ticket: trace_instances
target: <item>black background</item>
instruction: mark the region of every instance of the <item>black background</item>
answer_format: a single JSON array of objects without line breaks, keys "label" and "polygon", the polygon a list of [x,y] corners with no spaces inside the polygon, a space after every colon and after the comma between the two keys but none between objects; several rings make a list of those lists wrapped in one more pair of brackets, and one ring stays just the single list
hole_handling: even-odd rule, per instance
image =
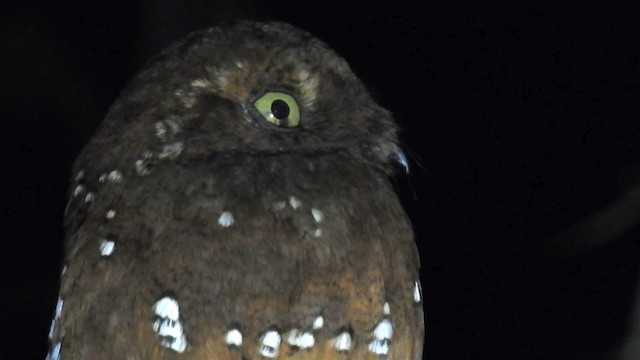
[{"label": "black background", "polygon": [[609,358],[626,335],[640,259],[638,226],[601,246],[582,252],[579,238],[561,252],[547,250],[552,237],[611,203],[640,180],[640,60],[638,8],[591,8],[584,5],[556,7],[407,4],[399,2],[345,2],[331,6],[326,2],[265,3],[244,1],[167,3],[150,0],[136,3],[17,3],[0,14],[0,91],[2,147],[3,235],[1,239],[0,320],[3,335],[0,357],[10,359],[44,359],[48,329],[56,299],[62,246],[62,219],[71,164],[125,84],[149,57],[190,31],[236,17],[282,20],[298,25],[326,41],[349,62],[380,103],[392,111],[403,128],[402,140],[412,161],[412,175],[394,179],[415,227],[423,262],[422,277],[426,307],[427,335],[425,359],[567,358]]}]

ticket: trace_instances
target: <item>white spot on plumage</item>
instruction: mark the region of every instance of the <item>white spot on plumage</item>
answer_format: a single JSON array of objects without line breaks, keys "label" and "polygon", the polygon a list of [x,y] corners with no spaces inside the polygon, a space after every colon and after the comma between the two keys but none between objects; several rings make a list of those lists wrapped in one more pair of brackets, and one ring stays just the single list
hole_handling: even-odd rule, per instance
[{"label": "white spot on plumage", "polygon": [[74,188],[73,196],[75,197],[81,194],[85,191],[85,187],[82,185],[77,185],[75,189]]},{"label": "white spot on plumage", "polygon": [[61,277],[65,275],[68,269],[69,268],[65,265],[66,266],[63,266],[61,273]]},{"label": "white spot on plumage", "polygon": [[172,337],[176,338],[182,336],[183,330],[182,325],[179,321],[175,321],[168,319],[158,319],[154,324],[154,329],[159,336],[165,336]]},{"label": "white spot on plumage", "polygon": [[284,210],[286,206],[286,202],[284,201],[279,201],[274,203],[273,202],[273,206],[274,210],[279,211]]},{"label": "white spot on plumage", "polygon": [[298,87],[300,91],[302,99],[302,102],[306,108],[313,110],[315,109],[315,101],[317,96],[317,92],[319,87],[319,78],[316,76],[307,76],[299,83]]},{"label": "white spot on plumage", "polygon": [[171,345],[171,349],[179,353],[183,353],[187,346],[186,337],[183,335],[178,338],[175,339]]},{"label": "white spot on plumage", "polygon": [[103,182],[105,182],[107,178],[107,174],[101,174],[98,180],[98,181],[102,183]]},{"label": "white spot on plumage", "polygon": [[87,203],[92,202],[95,198],[95,194],[92,192],[88,192],[85,197],[85,202]]},{"label": "white spot on plumage", "polygon": [[315,221],[319,223],[323,221],[324,217],[324,215],[322,211],[318,209],[314,208],[312,208],[311,211],[313,217]]},{"label": "white spot on plumage", "polygon": [[103,239],[101,242],[100,247],[100,251],[102,256],[106,257],[110,256],[113,252],[115,247],[115,245],[114,241]]},{"label": "white spot on plumage", "polygon": [[280,344],[281,340],[281,337],[277,331],[273,330],[269,330],[260,338],[259,343],[259,351],[262,356],[270,358],[275,358],[278,354]]},{"label": "white spot on plumage", "polygon": [[387,355],[389,350],[389,346],[393,333],[393,327],[389,319],[382,319],[378,324],[373,331],[372,335],[373,339],[369,344],[368,349],[373,353],[377,355]]},{"label": "white spot on plumage", "polygon": [[168,296],[162,298],[153,305],[153,308],[155,315],[161,318],[167,318],[171,320],[177,321],[179,318],[179,306],[178,302],[174,299]]},{"label": "white spot on plumage", "polygon": [[180,89],[176,91],[175,90],[174,95],[179,98],[179,99],[186,108],[191,108],[196,102],[195,94],[191,91],[185,91]]},{"label": "white spot on plumage", "polygon": [[47,356],[45,360],[60,360],[60,356],[61,344],[60,342],[56,344],[51,351]]},{"label": "white spot on plumage", "polygon": [[230,211],[226,211],[222,213],[218,219],[218,224],[223,227],[229,227],[234,224],[235,220],[233,215]]},{"label": "white spot on plumage", "polygon": [[142,158],[135,161],[135,170],[138,175],[142,176],[150,174],[150,172],[148,166],[150,161],[153,157],[153,153],[149,151],[144,151],[142,155]]},{"label": "white spot on plumage", "polygon": [[390,315],[390,306],[388,302],[384,302],[386,303],[383,306],[383,314],[386,315]]},{"label": "white spot on plumage", "polygon": [[298,76],[297,77],[298,81],[305,81],[309,78],[310,74],[309,70],[305,69],[298,69],[298,71],[294,74]]},{"label": "white spot on plumage", "polygon": [[308,349],[313,347],[315,343],[315,339],[314,335],[310,332],[302,332],[296,329],[292,329],[287,335],[287,342],[290,346],[301,349]]},{"label": "white spot on plumage", "polygon": [[324,324],[324,320],[323,316],[318,316],[314,321],[312,327],[315,330],[321,329],[322,328]]},{"label": "white spot on plumage", "polygon": [[373,337],[376,339],[384,340],[385,339],[391,339],[393,334],[393,327],[390,320],[388,319],[384,319],[378,323],[373,332]]},{"label": "white spot on plumage", "polygon": [[181,354],[186,348],[187,344],[182,325],[180,321],[174,321],[166,318],[156,320],[153,327],[159,339],[162,346],[169,348]]},{"label": "white spot on plumage", "polygon": [[63,308],[64,304],[64,300],[60,297],[59,297],[56,304],[54,317],[55,319],[59,319],[62,313]]},{"label": "white spot on plumage", "polygon": [[315,339],[314,335],[310,332],[307,332],[303,333],[301,338],[299,342],[299,346],[301,349],[305,349],[313,347],[315,343]]},{"label": "white spot on plumage", "polygon": [[377,355],[384,356],[388,355],[389,348],[390,342],[389,340],[374,340],[370,342],[368,347],[370,352],[371,352]]},{"label": "white spot on plumage", "polygon": [[123,177],[120,171],[116,170],[112,170],[107,176],[107,181],[115,183],[118,183],[122,181]]},{"label": "white spot on plumage", "polygon": [[161,139],[162,139],[166,136],[167,130],[166,126],[163,122],[159,121],[154,124],[155,132],[156,136]]},{"label": "white spot on plumage", "polygon": [[153,305],[153,310],[157,318],[153,325],[153,328],[157,335],[161,345],[177,352],[182,353],[186,348],[187,344],[182,323],[179,320],[179,306],[176,300],[168,296],[162,298]]},{"label": "white spot on plumage", "polygon": [[161,159],[167,158],[170,159],[174,159],[178,157],[181,153],[183,150],[183,142],[175,142],[177,143],[168,144],[163,146],[162,152],[157,155]]},{"label": "white spot on plumage", "polygon": [[393,151],[393,153],[389,156],[393,161],[399,165],[401,165],[403,169],[404,169],[406,174],[409,174],[410,172],[408,161],[403,151],[398,148],[397,150]]},{"label": "white spot on plumage", "polygon": [[297,329],[292,329],[285,335],[286,337],[286,342],[291,345],[294,346],[298,346],[296,345],[297,339],[301,336],[301,332]]},{"label": "white spot on plumage", "polygon": [[212,86],[211,82],[205,79],[197,79],[191,82],[191,86],[195,88],[209,88]]},{"label": "white spot on plumage", "polygon": [[215,80],[216,86],[218,89],[222,89],[226,87],[229,83],[228,75],[227,72],[223,71],[214,71],[215,73]]},{"label": "white spot on plumage", "polygon": [[137,174],[140,175],[146,175],[149,173],[145,165],[145,161],[141,159],[137,159],[135,163],[135,169]]},{"label": "white spot on plumage", "polygon": [[55,309],[54,317],[51,323],[48,335],[49,339],[52,339],[54,334],[56,325],[58,320],[59,320],[62,313],[64,302],[64,301],[60,296],[57,301],[57,303]]},{"label": "white spot on plumage", "polygon": [[75,181],[79,181],[83,179],[84,179],[85,173],[83,170],[80,170],[77,174],[75,178]]},{"label": "white spot on plumage", "polygon": [[111,209],[109,210],[108,210],[106,214],[106,218],[110,220],[114,218],[116,214],[116,211],[112,209]]},{"label": "white spot on plumage", "polygon": [[229,346],[235,347],[239,347],[242,345],[243,339],[242,333],[237,329],[230,329],[225,335],[225,343]]},{"label": "white spot on plumage", "polygon": [[53,334],[55,330],[57,320],[54,318],[51,323],[48,335],[48,338],[51,340],[53,338]]},{"label": "white spot on plumage", "polygon": [[289,201],[290,206],[295,210],[296,209],[301,205],[301,203],[296,197],[292,196],[290,196]]},{"label": "white spot on plumage", "polygon": [[346,331],[344,331],[334,338],[330,340],[331,345],[337,350],[343,352],[349,351],[350,350],[352,345],[352,341],[350,333]]},{"label": "white spot on plumage", "polygon": [[321,237],[322,235],[322,229],[316,229],[313,234],[314,237]]},{"label": "white spot on plumage", "polygon": [[415,281],[414,283],[413,296],[414,302],[418,303],[421,302],[422,298],[422,292],[421,285],[419,281]]}]

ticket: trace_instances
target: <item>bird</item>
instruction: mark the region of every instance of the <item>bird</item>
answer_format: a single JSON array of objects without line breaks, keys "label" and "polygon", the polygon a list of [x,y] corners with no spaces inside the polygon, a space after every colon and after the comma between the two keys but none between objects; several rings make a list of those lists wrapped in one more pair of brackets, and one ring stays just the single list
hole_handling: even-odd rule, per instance
[{"label": "bird", "polygon": [[123,90],[92,137],[74,161],[65,213],[65,236],[59,295],[50,328],[47,360],[74,359],[213,359],[218,360],[289,359],[364,359],[417,360],[422,357],[424,337],[423,295],[419,277],[420,260],[412,226],[392,183],[392,174],[409,167],[397,135],[400,131],[390,112],[378,104],[344,60],[322,41],[298,27],[281,22],[259,22],[243,20],[193,32],[151,59]]}]

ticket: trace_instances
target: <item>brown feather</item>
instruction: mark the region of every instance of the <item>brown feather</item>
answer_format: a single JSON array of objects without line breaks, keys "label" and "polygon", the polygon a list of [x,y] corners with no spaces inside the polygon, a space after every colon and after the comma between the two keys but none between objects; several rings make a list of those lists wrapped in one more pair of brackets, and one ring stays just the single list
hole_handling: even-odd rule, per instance
[{"label": "brown feather", "polygon": [[[413,299],[419,264],[411,227],[387,177],[390,170],[388,155],[397,148],[393,120],[371,100],[343,61],[323,44],[289,25],[241,23],[230,29],[216,28],[195,34],[171,48],[139,75],[114,105],[95,138],[87,146],[76,163],[77,171],[67,212],[66,271],[62,278],[61,295],[65,306],[55,324],[52,345],[60,344],[64,359],[254,359],[274,357],[307,360],[390,358],[417,360],[421,355],[424,332],[421,303]],[[270,128],[245,110],[253,96],[279,85],[301,99],[302,128],[289,130]],[[234,328],[242,335],[242,345],[225,343],[226,333]],[[287,335],[293,330],[307,334],[304,342],[289,344]],[[372,346],[378,336],[389,336]],[[313,326],[320,316],[322,327]],[[74,194],[78,184],[84,193]],[[161,308],[161,299],[171,306]]]}]

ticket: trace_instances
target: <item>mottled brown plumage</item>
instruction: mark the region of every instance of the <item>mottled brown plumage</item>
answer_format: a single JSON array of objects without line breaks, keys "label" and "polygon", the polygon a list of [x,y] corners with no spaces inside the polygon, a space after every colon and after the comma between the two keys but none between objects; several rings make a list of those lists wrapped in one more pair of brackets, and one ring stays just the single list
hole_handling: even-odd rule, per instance
[{"label": "mottled brown plumage", "polygon": [[[424,332],[418,274],[419,262],[411,227],[389,181],[392,158],[402,158],[396,139],[397,130],[389,113],[374,102],[344,61],[320,41],[286,23],[242,23],[198,31],[165,51],[132,80],[76,162],[66,217],[66,256],[59,301],[51,331],[51,359],[286,359],[420,359]],[[256,101],[271,93],[298,104],[300,115],[298,126],[293,126],[294,103],[285,103],[289,117],[277,125],[267,121]],[[282,111],[269,99],[270,110],[279,121]]]}]

